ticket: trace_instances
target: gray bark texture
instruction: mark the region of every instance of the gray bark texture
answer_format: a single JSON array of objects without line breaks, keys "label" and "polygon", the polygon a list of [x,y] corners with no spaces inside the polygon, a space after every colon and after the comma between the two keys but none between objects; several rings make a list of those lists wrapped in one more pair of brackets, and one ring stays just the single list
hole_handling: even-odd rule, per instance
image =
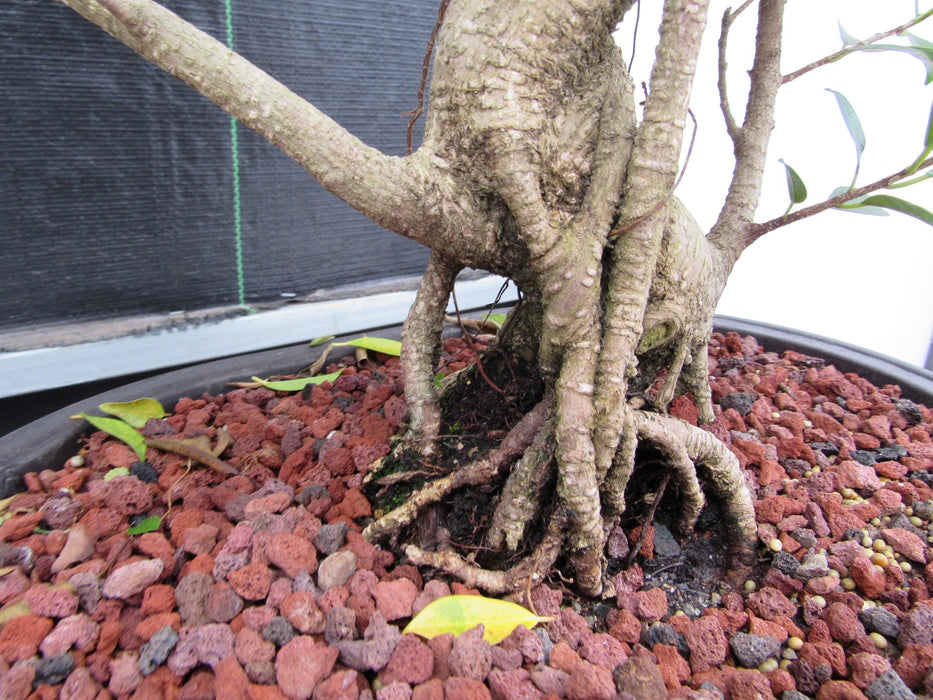
[{"label": "gray bark texture", "polygon": [[[367,146],[262,71],[151,0],[60,0],[216,103],[294,158],[322,185],[379,224],[432,248],[428,269],[404,329],[403,361],[411,420],[406,438],[427,459],[434,458],[442,419],[439,391],[433,382],[444,314],[457,272],[470,266],[513,279],[523,298],[500,332],[499,343],[514,359],[524,358],[546,387],[538,403],[489,454],[418,491],[409,502],[368,526],[369,538],[395,537],[429,505],[457,489],[504,480],[487,541],[490,547],[530,553],[506,572],[478,569],[448,549],[432,552],[412,546],[405,551],[413,562],[437,566],[489,591],[506,592],[530,585],[563,554],[581,593],[596,596],[605,590],[604,544],[625,506],[625,492],[639,442],[651,443],[669,464],[684,502],[683,532],[690,531],[703,503],[696,469],[699,464],[728,517],[736,562],[746,565],[754,552],[755,527],[751,500],[735,457],[709,433],[665,415],[667,406],[677,392],[691,391],[705,422],[713,419],[705,356],[714,309],[733,264],[747,244],[758,200],[778,85],[783,0],[759,0],[756,53],[744,122],[730,125],[737,167],[719,219],[708,237],[672,193],[677,179],[694,73],[707,18],[708,0],[665,0],[655,61],[643,108],[635,105],[635,88],[612,34],[634,0],[452,0],[443,6],[423,145],[407,158],[390,158]],[[527,533],[540,517],[551,523],[532,543]],[[543,483],[555,483],[553,498],[543,493]]]}]

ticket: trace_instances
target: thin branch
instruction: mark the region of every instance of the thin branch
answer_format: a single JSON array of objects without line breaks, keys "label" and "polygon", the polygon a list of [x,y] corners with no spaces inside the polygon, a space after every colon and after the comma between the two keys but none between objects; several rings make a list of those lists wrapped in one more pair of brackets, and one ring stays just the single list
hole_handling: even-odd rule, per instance
[{"label": "thin branch", "polygon": [[899,34],[933,16],[933,8],[907,22],[897,27],[877,34],[865,40],[846,46],[842,49],[805,66],[784,76],[781,82],[785,84],[821,66],[831,63],[892,35]]},{"label": "thin branch", "polygon": [[442,0],[438,12],[438,16],[428,42],[426,48],[418,94],[418,107],[402,116],[411,116],[407,128],[407,154],[411,155],[413,147],[413,129],[424,108],[424,96],[430,64],[430,60],[438,33],[442,25],[446,10],[450,0]]},{"label": "thin branch", "polygon": [[877,191],[888,188],[917,170],[933,166],[933,156],[923,161],[918,168],[910,166],[892,175],[887,176],[867,185],[844,192],[817,204],[812,205],[783,216],[749,227],[746,238],[746,247],[765,234],[776,229],[806,218]]},{"label": "thin branch", "polygon": [[750,87],[743,124],[734,143],[735,167],[727,196],[717,221],[707,239],[719,251],[725,269],[729,270],[743,250],[740,246],[748,226],[752,224],[755,211],[759,203],[768,147],[775,120],[775,106],[781,78],[780,69],[784,0],[761,0],[759,7],[754,59],[750,77]]},{"label": "thin branch", "polygon": [[720,99],[720,105],[725,121],[728,134],[734,143],[739,139],[739,129],[732,114],[727,95],[727,63],[726,56],[729,30],[734,21],[743,11],[749,7],[754,0],[746,0],[734,13],[730,7],[724,12],[721,25],[721,32],[718,47],[718,78],[717,83]]}]

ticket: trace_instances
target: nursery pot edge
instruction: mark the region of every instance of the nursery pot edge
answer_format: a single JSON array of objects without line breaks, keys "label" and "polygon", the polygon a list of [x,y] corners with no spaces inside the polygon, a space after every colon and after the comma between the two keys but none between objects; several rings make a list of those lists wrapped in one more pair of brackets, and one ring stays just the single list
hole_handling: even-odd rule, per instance
[{"label": "nursery pot edge", "polygon": [[[99,413],[97,407],[100,403],[127,401],[143,397],[155,398],[169,408],[185,396],[198,397],[205,393],[217,394],[229,390],[229,382],[247,380],[253,376],[269,376],[297,371],[313,362],[322,350],[303,344],[216,360],[146,378],[77,402],[30,423],[0,438],[0,499],[22,490],[24,473],[59,468],[75,452],[78,438],[89,429],[86,421],[70,418],[82,412]],[[903,397],[927,405],[933,405],[933,373],[886,356],[820,336],[777,326],[717,315],[713,329],[719,332],[733,331],[754,337],[766,350],[778,352],[792,350],[823,359],[844,372],[854,372],[876,385],[895,384],[901,385]],[[334,348],[327,360],[332,361],[352,352],[354,347]],[[401,332],[400,327],[378,330],[378,336],[399,339]],[[335,341],[346,340],[356,336],[346,336]]]}]

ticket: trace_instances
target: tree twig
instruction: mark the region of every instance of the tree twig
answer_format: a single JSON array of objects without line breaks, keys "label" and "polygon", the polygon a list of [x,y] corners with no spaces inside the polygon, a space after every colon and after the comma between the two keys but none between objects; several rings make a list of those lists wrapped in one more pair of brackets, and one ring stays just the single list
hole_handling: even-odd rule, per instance
[{"label": "tree twig", "polygon": [[846,46],[842,49],[798,69],[782,77],[781,83],[785,84],[819,67],[839,60],[844,57],[892,35],[899,34],[933,16],[933,9],[932,9],[895,28],[882,32],[862,41]]},{"label": "tree twig", "polygon": [[626,561],[626,568],[630,568],[641,550],[647,535],[648,528],[653,526],[655,515],[658,507],[673,473],[673,467],[668,467],[656,492],[648,512],[645,517],[639,536],[636,542],[633,546]]},{"label": "tree twig", "polygon": [[729,104],[727,92],[727,63],[726,56],[729,30],[737,17],[750,6],[753,0],[746,0],[737,10],[733,11],[729,8],[723,14],[720,37],[718,47],[718,75],[717,86],[720,98],[720,107],[724,117],[728,134],[734,143],[739,139],[739,128],[734,119]]}]

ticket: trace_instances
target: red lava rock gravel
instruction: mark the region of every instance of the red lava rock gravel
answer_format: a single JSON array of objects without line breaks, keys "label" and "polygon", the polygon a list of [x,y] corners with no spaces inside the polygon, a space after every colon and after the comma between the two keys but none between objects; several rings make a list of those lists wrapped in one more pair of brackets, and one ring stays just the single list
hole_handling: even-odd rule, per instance
[{"label": "red lava rock gravel", "polygon": [[[933,487],[933,411],[901,397],[898,386],[879,387],[798,353],[763,353],[753,338],[714,334],[709,350],[716,418],[707,428],[729,445],[740,461],[755,502],[761,545],[760,564],[741,591],[723,586],[721,539],[714,511],[687,543],[674,542],[660,518],[648,528],[637,564],[619,569],[645,523],[624,523],[609,539],[615,599],[581,602],[555,578],[529,592],[537,613],[554,618],[532,631],[521,626],[496,646],[483,641],[481,628],[427,640],[400,632],[410,617],[440,595],[476,592],[414,567],[363,540],[359,533],[373,511],[361,488],[370,463],[389,452],[388,442],[406,416],[399,363],[345,360],[339,379],[291,396],[259,388],[179,401],[173,415],[145,426],[150,437],[213,437],[222,425],[236,441],[224,457],[241,472],[229,478],[154,449],[141,464],[125,446],[101,432],[89,435],[81,458],[26,476],[27,491],[11,500],[0,534],[0,698],[139,699],[463,700],[717,698],[907,699],[933,694]],[[164,518],[157,531],[130,537],[126,528],[153,514]],[[671,413],[694,423],[698,414],[689,395],[675,400]],[[457,370],[469,356],[462,339],[445,341],[446,354],[462,353],[448,368]],[[105,482],[103,476],[116,465],[132,472]]]}]

